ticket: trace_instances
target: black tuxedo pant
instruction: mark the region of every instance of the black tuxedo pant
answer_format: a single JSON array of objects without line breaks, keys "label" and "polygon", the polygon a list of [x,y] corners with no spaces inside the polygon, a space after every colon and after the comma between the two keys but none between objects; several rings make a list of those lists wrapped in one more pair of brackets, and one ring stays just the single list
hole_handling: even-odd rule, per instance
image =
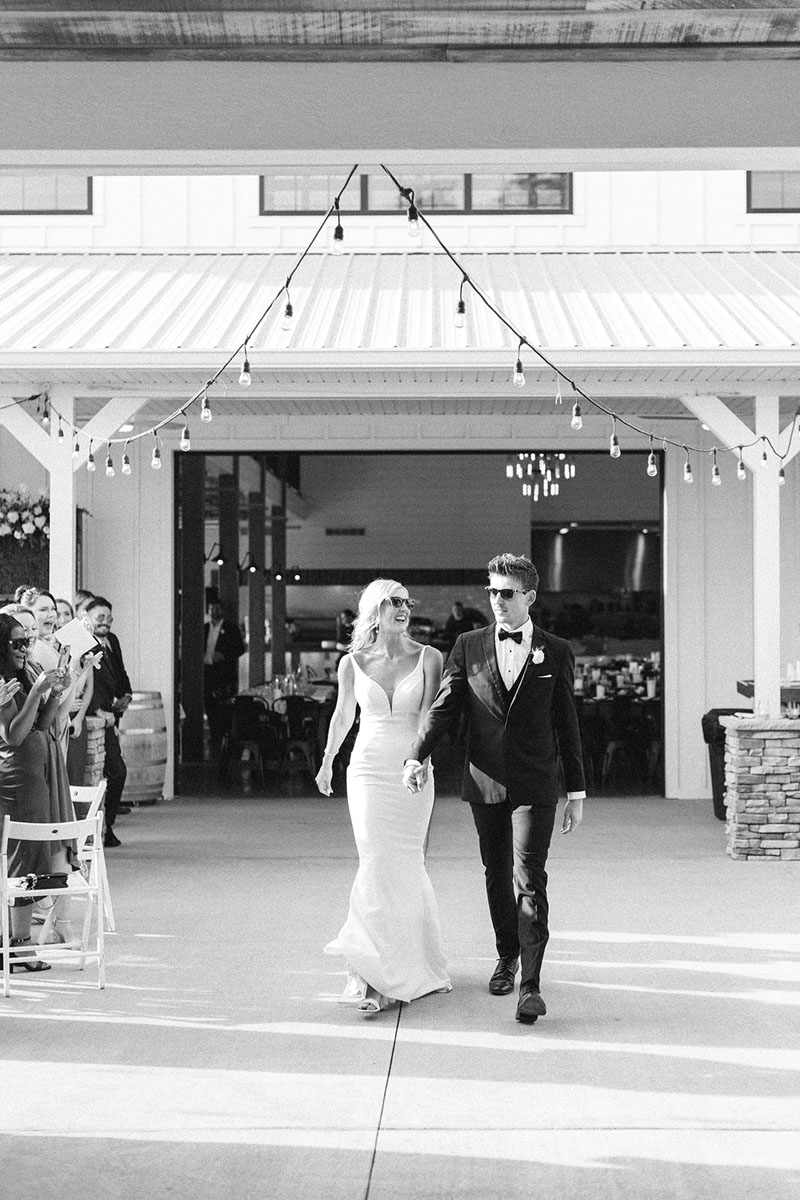
[{"label": "black tuxedo pant", "polygon": [[556,806],[514,806],[508,800],[499,804],[470,805],[477,831],[485,874],[487,895],[499,957],[521,957],[521,986],[539,988],[541,967],[549,935],[546,863],[556,816]]},{"label": "black tuxedo pant", "polygon": [[127,775],[127,769],[120,748],[118,733],[115,727],[106,727],[104,738],[105,753],[104,776],[107,781],[107,788],[105,798],[105,821],[107,829],[112,829],[116,819],[119,805],[121,801]]}]

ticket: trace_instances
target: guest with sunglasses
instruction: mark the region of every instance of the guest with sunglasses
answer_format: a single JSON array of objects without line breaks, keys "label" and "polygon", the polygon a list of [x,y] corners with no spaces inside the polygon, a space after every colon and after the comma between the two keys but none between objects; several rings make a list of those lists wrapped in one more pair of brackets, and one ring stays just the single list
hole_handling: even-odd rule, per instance
[{"label": "guest with sunglasses", "polygon": [[326,953],[344,955],[349,976],[342,1001],[355,1003],[363,1016],[372,1016],[396,1001],[410,1001],[434,991],[451,990],[442,948],[436,901],[424,861],[424,848],[434,800],[432,774],[410,803],[400,778],[404,753],[438,689],[443,658],[436,648],[422,645],[409,636],[409,622],[414,602],[398,581],[377,578],[362,591],[348,651],[338,665],[339,690],[321,768],[315,780],[321,793],[331,796],[333,761],[360,708],[359,730],[347,772],[348,805],[359,857],[359,867],[351,892],[348,917],[336,939],[325,948]]},{"label": "guest with sunglasses", "polygon": [[488,901],[499,959],[488,985],[493,996],[512,993],[521,963],[521,979],[515,1019],[531,1024],[547,1012],[540,988],[540,971],[549,934],[546,862],[557,811],[560,764],[568,793],[560,832],[571,833],[581,822],[585,787],[578,723],[573,694],[574,659],[570,644],[534,626],[529,613],[538,589],[538,571],[528,558],[505,553],[490,560],[487,588],[496,623],[459,636],[448,659],[440,688],[406,761],[403,782],[412,794],[425,784],[424,761],[451,724],[465,714],[468,724],[462,798],[470,804],[484,866]]},{"label": "guest with sunglasses", "polygon": [[[53,811],[53,791],[60,786],[54,778],[48,731],[57,714],[60,695],[64,685],[63,671],[44,671],[28,662],[30,636],[13,615],[0,612],[0,802],[0,821],[8,815],[15,821],[41,822],[71,818]],[[63,844],[54,852],[48,843],[14,841],[9,844],[9,872],[11,876],[69,874],[69,844]],[[17,899],[11,911],[11,946],[20,948],[13,969],[19,966],[29,971],[48,970],[49,965],[37,959],[32,950],[25,952],[25,947],[30,946],[33,902]]]}]

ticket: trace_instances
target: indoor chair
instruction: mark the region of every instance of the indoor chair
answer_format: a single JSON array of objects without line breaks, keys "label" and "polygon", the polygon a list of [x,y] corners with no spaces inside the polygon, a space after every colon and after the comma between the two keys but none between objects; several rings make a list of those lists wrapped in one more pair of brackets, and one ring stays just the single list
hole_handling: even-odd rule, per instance
[{"label": "indoor chair", "polygon": [[225,777],[228,781],[233,765],[240,763],[243,754],[246,749],[263,785],[265,781],[265,766],[273,765],[279,784],[286,751],[286,739],[283,723],[279,717],[269,709],[264,701],[254,696],[241,695],[234,698],[230,737],[227,746]]},{"label": "indoor chair", "polygon": [[317,702],[305,696],[291,695],[282,697],[274,702],[274,710],[284,716],[286,721],[286,760],[291,763],[293,752],[300,757],[301,762],[313,778],[318,771],[319,738],[321,707]]},{"label": "indoor chair", "polygon": [[[93,818],[57,823],[33,823],[12,821],[8,815],[4,818],[0,848],[0,912],[2,932],[2,960],[3,996],[10,996],[11,967],[38,957],[34,945],[11,957],[10,908],[16,898],[66,897],[86,900],[80,946],[58,943],[46,946],[46,960],[78,957],[80,969],[84,969],[87,958],[96,959],[98,966],[98,988],[105,988],[105,956],[103,919],[104,903],[104,876],[100,869],[102,858],[102,815],[98,812]],[[85,849],[90,839],[99,852],[87,859],[87,872],[72,872],[68,887],[53,887],[49,880],[53,877],[8,877],[8,840],[44,842],[59,842],[74,840],[77,846]],[[90,936],[93,914],[95,931],[94,948],[90,948]]]}]

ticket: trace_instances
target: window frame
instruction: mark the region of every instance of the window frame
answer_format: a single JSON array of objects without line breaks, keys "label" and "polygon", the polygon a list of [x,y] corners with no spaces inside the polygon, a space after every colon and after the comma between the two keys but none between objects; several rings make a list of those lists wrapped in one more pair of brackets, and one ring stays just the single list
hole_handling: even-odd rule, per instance
[{"label": "window frame", "polygon": [[[87,204],[86,208],[74,209],[59,208],[53,209],[34,209],[28,208],[16,209],[4,208],[0,204],[0,218],[11,217],[29,217],[33,218],[78,216],[89,217],[94,216],[94,178],[90,175],[85,176],[87,188],[86,192]],[[74,174],[71,172],[54,172],[53,175]]]},{"label": "window frame", "polygon": [[[472,206],[473,178],[479,174],[499,174],[495,172],[466,172],[461,174],[464,181],[464,208],[425,209],[437,217],[466,216],[541,217],[557,217],[574,216],[574,172],[531,172],[529,173],[567,176],[567,206],[563,208],[550,208],[534,209],[482,208],[476,209]],[[402,213],[402,209],[369,208],[369,173],[361,173],[359,177],[359,208],[341,209],[343,217],[395,217]],[[263,217],[320,216],[320,209],[274,209],[265,207],[265,182],[270,176],[259,173],[258,216]],[[274,174],[291,174],[291,172],[277,172]]]},{"label": "window frame", "polygon": [[768,172],[747,170],[746,175],[746,214],[760,215],[769,214],[795,214],[800,213],[800,204],[795,207],[754,207],[752,195],[752,176],[758,174],[796,174],[800,176],[800,172],[788,171]]}]

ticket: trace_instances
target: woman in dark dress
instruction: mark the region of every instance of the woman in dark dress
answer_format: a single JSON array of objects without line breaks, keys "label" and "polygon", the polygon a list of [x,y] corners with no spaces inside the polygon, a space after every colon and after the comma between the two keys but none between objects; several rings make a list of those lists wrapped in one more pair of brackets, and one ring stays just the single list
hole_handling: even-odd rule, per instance
[{"label": "woman in dark dress", "polygon": [[[52,820],[52,790],[60,788],[60,780],[52,778],[52,758],[47,730],[57,715],[60,695],[64,686],[63,672],[29,667],[27,661],[29,641],[25,630],[12,615],[0,613],[0,676],[3,682],[0,711],[0,821],[7,815],[17,821],[46,822]],[[69,871],[67,846],[62,846],[55,851],[46,843],[11,841],[9,845],[9,876],[64,873]],[[33,900],[18,899],[11,910],[11,945],[29,946]],[[19,964],[32,971],[49,969],[49,965],[29,954]]]}]

